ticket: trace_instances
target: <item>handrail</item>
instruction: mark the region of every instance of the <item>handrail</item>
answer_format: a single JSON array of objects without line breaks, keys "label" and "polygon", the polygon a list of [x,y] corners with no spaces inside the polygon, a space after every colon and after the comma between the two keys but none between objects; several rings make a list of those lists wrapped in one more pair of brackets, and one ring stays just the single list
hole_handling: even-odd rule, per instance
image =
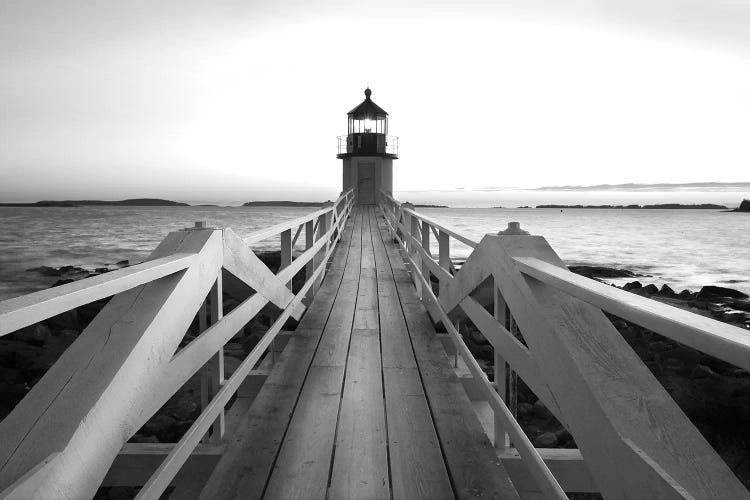
[{"label": "handrail", "polygon": [[32,293],[0,302],[0,337],[7,334],[88,303],[128,290],[187,268],[197,262],[198,254],[177,253],[157,259],[66,284]]},{"label": "handrail", "polygon": [[[294,259],[291,253],[292,237],[282,237],[282,264],[277,273],[272,272],[232,230],[201,227],[170,233],[145,263],[13,299],[0,303],[0,331],[5,334],[98,299],[115,295],[65,353],[0,424],[0,494],[12,499],[19,494],[37,497],[72,498],[92,497],[126,439],[141,426],[194,374],[203,369],[202,412],[138,497],[159,497],[200,440],[212,428],[211,440],[222,439],[224,409],[244,378],[266,352],[288,317],[298,318],[305,307],[302,300],[315,294],[326,271],[327,262],[342,234],[354,204],[354,192],[350,189],[329,206],[302,217],[273,227],[270,231],[288,232],[296,225],[306,227],[305,250]],[[228,381],[223,380],[223,346],[271,301],[283,312]],[[223,317],[222,310],[222,268],[256,291]],[[174,355],[196,312],[200,320],[201,334]],[[296,294],[291,291],[291,278],[304,269],[306,282]],[[270,233],[268,229],[250,235],[253,242]],[[50,474],[27,474],[42,467]],[[208,324],[206,312],[207,304],[212,314]],[[57,452],[54,462],[46,457]],[[92,439],[98,443],[94,449],[89,445]],[[79,431],[83,421],[87,432]]]},{"label": "handrail", "polygon": [[[495,446],[504,450],[509,435],[520,453],[525,453],[528,472],[550,496],[556,493],[536,453],[518,434],[517,422],[508,419],[505,410],[515,408],[515,381],[517,372],[542,402],[573,435],[591,475],[604,496],[618,496],[625,490],[640,498],[750,498],[750,494],[700,434],[602,312],[608,312],[742,368],[750,369],[750,335],[744,330],[571,273],[542,237],[525,235],[512,231],[499,235],[486,235],[478,244],[382,192],[379,201],[386,222],[399,244],[418,293],[432,319],[443,324],[495,414]],[[488,394],[489,383],[447,315],[455,308],[461,309],[494,349],[495,380],[505,380],[507,384],[494,384],[498,394]],[[449,238],[474,244],[472,253],[458,272],[451,266]],[[494,316],[471,295],[489,279],[494,281]],[[440,243],[437,257],[430,250],[432,235]],[[433,278],[438,282],[437,294],[433,287]]]},{"label": "handrail", "polygon": [[533,257],[518,257],[514,259],[518,264],[522,273],[537,279],[570,295],[600,308],[617,316],[722,360],[750,371],[750,333],[738,327],[662,303],[645,297],[639,296],[581,276]]},{"label": "handrail", "polygon": [[318,219],[321,215],[326,215],[337,209],[340,203],[352,201],[353,193],[353,189],[349,189],[340,196],[337,200],[326,207],[306,215],[287,221],[282,222],[254,232],[242,239],[249,245],[267,239],[283,232],[301,226],[309,221]]},{"label": "handrail", "polygon": [[431,218],[419,213],[412,209],[406,208],[405,209],[402,204],[402,212],[414,217],[423,222],[425,222],[429,225],[449,235],[458,241],[472,248],[476,247],[478,243],[462,235],[455,230]]}]

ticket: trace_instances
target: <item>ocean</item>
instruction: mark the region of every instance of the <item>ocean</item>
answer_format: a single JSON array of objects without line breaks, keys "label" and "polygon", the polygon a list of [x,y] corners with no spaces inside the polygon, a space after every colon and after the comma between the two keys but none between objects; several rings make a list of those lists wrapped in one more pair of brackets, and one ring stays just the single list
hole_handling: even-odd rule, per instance
[{"label": "ocean", "polygon": [[[531,209],[454,208],[419,208],[420,212],[477,241],[485,234],[505,229],[509,221],[519,221],[523,229],[545,237],[552,247],[567,264],[583,264],[625,268],[641,275],[637,279],[643,283],[667,284],[677,291],[684,289],[698,291],[702,285],[716,285],[734,288],[750,294],[750,214],[703,210]],[[58,267],[69,265],[92,269],[109,266],[123,260],[135,263],[142,261],[169,232],[192,226],[195,221],[205,221],[211,226],[227,227],[244,236],[264,227],[301,216],[314,210],[309,208],[264,207],[88,207],[64,208],[0,207],[0,301],[48,287],[59,278],[28,270],[41,266]],[[466,258],[471,249],[454,241],[451,251],[453,258]],[[260,250],[276,250],[279,244],[277,239],[264,242],[255,247]],[[634,278],[608,280],[619,285]]]}]

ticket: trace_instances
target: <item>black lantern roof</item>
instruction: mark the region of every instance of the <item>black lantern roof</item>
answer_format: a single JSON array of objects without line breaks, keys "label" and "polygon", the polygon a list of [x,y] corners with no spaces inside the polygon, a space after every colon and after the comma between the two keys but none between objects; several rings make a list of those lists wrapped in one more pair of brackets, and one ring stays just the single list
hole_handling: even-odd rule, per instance
[{"label": "black lantern roof", "polygon": [[348,116],[355,119],[367,117],[369,118],[376,117],[385,117],[389,114],[386,112],[371,100],[371,91],[368,87],[364,92],[366,97],[364,101],[347,113]]}]

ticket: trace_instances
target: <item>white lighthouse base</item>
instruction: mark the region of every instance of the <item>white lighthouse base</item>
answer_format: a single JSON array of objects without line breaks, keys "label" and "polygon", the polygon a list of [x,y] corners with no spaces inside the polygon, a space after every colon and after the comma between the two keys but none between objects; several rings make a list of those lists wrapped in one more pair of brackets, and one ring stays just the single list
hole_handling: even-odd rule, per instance
[{"label": "white lighthouse base", "polygon": [[377,203],[380,189],[392,195],[393,179],[393,159],[377,156],[357,156],[343,159],[343,190],[355,188],[357,205],[372,205]]}]

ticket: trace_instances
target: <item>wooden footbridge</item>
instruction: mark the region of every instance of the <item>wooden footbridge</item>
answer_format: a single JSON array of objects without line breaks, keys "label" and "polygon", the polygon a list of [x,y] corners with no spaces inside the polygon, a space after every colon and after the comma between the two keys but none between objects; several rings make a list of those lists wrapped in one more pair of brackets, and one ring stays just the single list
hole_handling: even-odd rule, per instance
[{"label": "wooden footbridge", "polygon": [[[607,311],[742,368],[750,370],[750,342],[745,331],[571,274],[542,237],[524,234],[515,224],[476,243],[381,192],[379,205],[356,205],[352,190],[333,203],[307,216],[241,238],[231,230],[198,226],[169,234],[142,264],[0,303],[0,334],[5,335],[89,302],[114,296],[80,336],[0,425],[0,498],[78,499],[94,497],[100,487],[137,486],[137,498],[400,499],[481,498],[567,498],[565,492],[600,492],[606,499],[743,499],[750,495],[601,312]],[[129,439],[196,373],[202,379],[202,413],[177,443],[128,443]],[[515,382],[520,377],[574,437],[579,449],[535,449],[515,419]],[[226,345],[265,307],[275,307],[278,317],[242,362],[225,371]],[[448,315],[459,312],[471,321],[494,348],[494,381],[490,382]],[[253,244],[271,238],[280,238],[281,268],[273,273],[252,251]],[[469,260],[457,270],[450,258],[451,243],[473,247]],[[184,336],[197,315],[201,333],[187,343]],[[234,297],[239,306],[224,308],[224,294]],[[299,321],[294,331],[281,330],[291,317]],[[492,303],[481,300],[478,292],[489,289]]]}]

